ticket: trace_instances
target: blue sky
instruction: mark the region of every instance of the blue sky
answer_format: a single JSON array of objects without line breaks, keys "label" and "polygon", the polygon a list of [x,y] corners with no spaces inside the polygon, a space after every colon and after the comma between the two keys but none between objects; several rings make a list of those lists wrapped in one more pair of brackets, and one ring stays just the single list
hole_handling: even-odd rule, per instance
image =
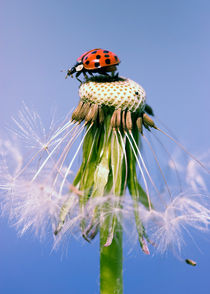
[{"label": "blue sky", "polygon": [[[202,0],[168,1],[164,0],[156,1],[94,1],[56,1],[52,0],[36,1],[10,1],[2,0],[0,6],[0,41],[1,45],[0,68],[0,119],[1,133],[6,134],[3,128],[10,123],[10,117],[16,115],[23,101],[39,113],[45,122],[49,121],[50,112],[56,108],[57,117],[63,116],[78,103],[78,81],[74,79],[64,79],[65,74],[59,71],[74,65],[76,59],[85,51],[95,48],[109,49],[117,54],[121,61],[119,68],[120,74],[131,78],[141,84],[146,89],[148,101],[159,118],[170,128],[192,153],[198,156],[209,147],[209,134],[210,60],[209,56],[210,48],[210,2]],[[68,250],[51,253],[50,244],[42,243],[29,234],[20,239],[16,234],[15,229],[9,227],[6,219],[0,219],[0,292],[6,294],[14,293],[67,294],[98,293],[99,281],[98,240],[91,245],[72,240],[68,245]],[[175,293],[209,293],[210,289],[209,271],[210,265],[209,241],[207,237],[200,240],[200,236],[198,241],[199,251],[191,241],[186,253],[198,261],[198,266],[194,268],[186,265],[170,255],[166,257],[145,257],[137,247],[130,253],[125,249],[124,277],[125,293]]]}]

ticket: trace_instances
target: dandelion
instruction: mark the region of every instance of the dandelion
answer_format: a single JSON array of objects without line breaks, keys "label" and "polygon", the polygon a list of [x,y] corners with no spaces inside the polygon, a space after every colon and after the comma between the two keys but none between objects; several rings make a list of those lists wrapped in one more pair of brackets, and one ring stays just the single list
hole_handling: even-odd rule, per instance
[{"label": "dandelion", "polygon": [[[29,147],[35,150],[31,158],[27,159],[10,144],[10,148],[6,148],[12,158],[17,159],[16,167],[11,169],[8,163],[13,160],[8,160],[2,144],[1,186],[2,192],[2,212],[9,212],[9,217],[18,228],[21,235],[30,229],[40,236],[48,234],[54,235],[54,247],[57,247],[65,236],[82,236],[86,241],[91,242],[99,232],[100,236],[100,275],[101,293],[122,293],[122,248],[123,232],[127,232],[132,237],[136,232],[141,249],[145,254],[149,254],[152,247],[160,253],[164,253],[169,249],[180,254],[184,239],[184,234],[191,227],[201,231],[207,231],[210,223],[210,211],[207,205],[203,203],[204,199],[198,191],[201,187],[207,189],[205,182],[197,168],[198,165],[204,170],[208,169],[191,154],[176,140],[169,134],[160,128],[151,117],[154,115],[152,108],[146,103],[146,95],[144,89],[137,83],[129,79],[116,76],[95,76],[82,83],[79,88],[80,102],[72,114],[71,120],[66,121],[54,129],[50,127],[50,136],[46,136],[46,132],[38,117],[26,107],[18,120],[14,120],[19,129],[18,134],[29,143]],[[180,176],[180,166],[170,153],[159,140],[158,133],[176,145],[188,155],[189,161],[187,166],[186,181],[191,190],[185,189]],[[82,148],[82,162],[76,174],[76,159]],[[164,161],[160,160],[159,149],[154,147],[154,140],[164,153]],[[38,125],[44,135],[41,140],[35,131]],[[194,261],[186,259],[187,264],[195,265]],[[167,172],[164,171],[163,162],[167,162]],[[173,178],[173,185],[169,182],[168,178]]]}]

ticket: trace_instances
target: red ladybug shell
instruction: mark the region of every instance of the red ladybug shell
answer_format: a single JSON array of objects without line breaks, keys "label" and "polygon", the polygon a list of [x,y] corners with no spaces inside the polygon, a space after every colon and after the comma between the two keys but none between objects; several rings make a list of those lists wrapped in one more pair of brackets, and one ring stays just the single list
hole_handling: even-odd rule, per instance
[{"label": "red ladybug shell", "polygon": [[100,49],[93,49],[87,52],[86,52],[80,56],[77,60],[77,62],[81,62],[82,61],[84,68],[88,70],[94,70],[98,68],[110,66],[119,64],[120,62],[119,58],[112,52],[108,50]]},{"label": "red ladybug shell", "polygon": [[78,58],[77,57],[77,62],[81,62],[84,56],[92,52],[92,51],[99,50],[101,49],[99,48],[95,49],[93,49],[89,51],[87,51],[84,53]]}]

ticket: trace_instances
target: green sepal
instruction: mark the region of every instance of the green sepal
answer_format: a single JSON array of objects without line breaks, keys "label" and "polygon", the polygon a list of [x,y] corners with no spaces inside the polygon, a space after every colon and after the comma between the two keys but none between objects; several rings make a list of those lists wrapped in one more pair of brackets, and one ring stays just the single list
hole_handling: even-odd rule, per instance
[{"label": "green sepal", "polygon": [[113,183],[113,194],[117,196],[118,196],[122,195],[125,191],[126,185],[127,178],[126,180],[125,163],[125,148],[122,144],[119,132],[113,131],[112,136],[110,148],[111,148],[110,154],[111,152],[111,164]]},{"label": "green sepal", "polygon": [[74,186],[78,185],[80,190],[84,192],[84,199],[88,200],[88,196],[90,196],[90,192],[94,183],[94,173],[100,157],[100,153],[102,148],[103,148],[103,126],[98,127],[97,125],[93,125],[90,129],[86,136],[84,140],[83,147],[83,160],[80,168],[74,180]]}]

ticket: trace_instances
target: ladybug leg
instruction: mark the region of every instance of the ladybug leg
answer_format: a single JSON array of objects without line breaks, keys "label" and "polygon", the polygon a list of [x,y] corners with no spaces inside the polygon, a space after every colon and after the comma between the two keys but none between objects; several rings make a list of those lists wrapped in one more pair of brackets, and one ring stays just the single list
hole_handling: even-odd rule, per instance
[{"label": "ladybug leg", "polygon": [[100,73],[106,76],[110,77],[110,75],[106,72],[102,72]]},{"label": "ladybug leg", "polygon": [[81,73],[82,72],[77,72],[76,77],[77,81],[78,80],[81,84],[82,82],[78,77]]},{"label": "ladybug leg", "polygon": [[118,72],[116,73],[117,72],[112,72],[111,77],[112,75],[112,78],[118,79],[119,77],[119,73]]},{"label": "ladybug leg", "polygon": [[103,75],[110,77],[110,76],[107,72],[105,68],[99,68],[96,72]]},{"label": "ladybug leg", "polygon": [[84,76],[87,81],[88,78],[87,74],[84,70],[83,72]]}]

